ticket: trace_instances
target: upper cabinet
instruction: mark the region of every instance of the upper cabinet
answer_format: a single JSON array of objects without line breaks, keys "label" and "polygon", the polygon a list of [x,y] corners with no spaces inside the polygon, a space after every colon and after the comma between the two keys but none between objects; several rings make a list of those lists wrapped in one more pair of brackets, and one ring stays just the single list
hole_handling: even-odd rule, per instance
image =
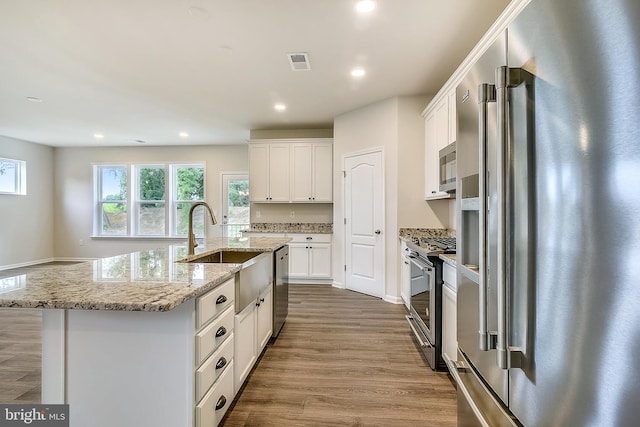
[{"label": "upper cabinet", "polygon": [[321,143],[295,143],[291,144],[291,169],[292,173],[291,178],[291,202],[321,202],[328,203],[332,202],[332,142],[323,142]]},{"label": "upper cabinet", "polygon": [[249,169],[250,173],[249,184],[250,201],[254,202],[288,202],[290,194],[290,144],[284,143],[275,143],[271,144],[249,144]]},{"label": "upper cabinet", "polygon": [[333,187],[332,182],[333,168],[332,139],[296,139],[285,142],[279,140],[249,141],[249,170],[250,198],[252,202],[289,202],[312,203],[331,203]]},{"label": "upper cabinet", "polygon": [[447,198],[451,198],[452,194],[439,190],[439,170],[440,166],[439,151],[456,140],[457,122],[455,100],[455,90],[440,99],[433,108],[428,111],[425,117],[425,199],[430,200]]}]

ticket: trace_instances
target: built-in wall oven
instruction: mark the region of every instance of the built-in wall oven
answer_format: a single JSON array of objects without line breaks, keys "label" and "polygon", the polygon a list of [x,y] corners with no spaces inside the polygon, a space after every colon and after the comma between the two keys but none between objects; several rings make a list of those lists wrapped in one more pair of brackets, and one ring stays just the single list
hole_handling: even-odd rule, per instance
[{"label": "built-in wall oven", "polygon": [[441,326],[442,310],[442,261],[436,256],[429,256],[414,245],[407,243],[411,252],[409,256],[411,261],[411,286],[409,314],[407,318],[417,344],[431,368],[435,370],[446,369],[446,363],[442,356],[442,330]]}]

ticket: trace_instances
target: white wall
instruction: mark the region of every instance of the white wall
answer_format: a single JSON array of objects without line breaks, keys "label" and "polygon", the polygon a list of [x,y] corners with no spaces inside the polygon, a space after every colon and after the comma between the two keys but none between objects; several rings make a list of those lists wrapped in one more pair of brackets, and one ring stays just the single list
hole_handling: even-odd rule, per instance
[{"label": "white wall", "polygon": [[416,227],[439,228],[448,227],[449,215],[448,204],[436,205],[429,204],[424,201],[424,122],[420,114],[429,99],[425,97],[394,97],[342,115],[334,120],[334,213],[333,260],[334,282],[336,286],[344,286],[344,232],[343,179],[342,175],[344,155],[350,153],[376,148],[384,149],[385,197],[385,224],[383,232],[385,237],[385,278],[384,299],[400,303],[399,269],[398,252],[399,248],[398,231],[400,227]]},{"label": "white wall", "polygon": [[[92,162],[185,162],[204,161],[206,170],[205,199],[215,211],[218,218],[221,210],[221,192],[220,172],[248,171],[248,150],[245,144],[236,146],[182,146],[160,147],[117,147],[95,148],[56,148],[54,153],[55,165],[55,256],[59,258],[91,258],[109,256],[162,245],[167,242],[149,239],[92,239],[93,225],[93,178]],[[208,237],[220,235],[220,226],[209,226],[207,233]]]},{"label": "white wall", "polygon": [[54,195],[53,148],[46,146],[2,136],[0,136],[0,157],[10,158],[25,161],[27,170],[27,195],[0,195],[0,268],[23,265],[40,261],[46,261],[54,258],[54,206],[53,199]]}]

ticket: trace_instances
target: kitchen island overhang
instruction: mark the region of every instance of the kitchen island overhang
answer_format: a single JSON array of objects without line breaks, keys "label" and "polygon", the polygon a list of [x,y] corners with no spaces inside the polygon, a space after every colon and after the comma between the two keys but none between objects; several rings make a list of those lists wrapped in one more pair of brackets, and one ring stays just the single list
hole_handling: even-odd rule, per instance
[{"label": "kitchen island overhang", "polygon": [[[108,425],[118,418],[118,425],[142,425],[193,426],[195,421],[194,402],[195,398],[194,361],[196,357],[194,344],[196,300],[235,277],[241,268],[241,264],[179,262],[185,258],[181,245],[170,245],[161,248],[101,259],[25,275],[14,288],[0,295],[0,307],[43,308],[42,345],[42,402],[47,404],[66,403],[70,405],[71,425]],[[208,239],[195,256],[222,250],[272,252],[287,244],[288,238]],[[231,314],[231,336],[234,318]],[[113,413],[105,417],[104,411]]]}]

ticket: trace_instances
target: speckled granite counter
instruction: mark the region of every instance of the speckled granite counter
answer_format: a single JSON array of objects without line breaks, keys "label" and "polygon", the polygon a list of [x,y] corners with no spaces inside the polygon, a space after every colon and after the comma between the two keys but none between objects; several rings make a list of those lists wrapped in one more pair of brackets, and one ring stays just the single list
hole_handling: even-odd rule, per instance
[{"label": "speckled granite counter", "polygon": [[419,238],[424,237],[455,237],[455,230],[448,229],[426,228],[399,228],[399,238],[403,239],[409,242],[418,243]]},{"label": "speckled granite counter", "polygon": [[446,263],[454,267],[456,267],[457,263],[456,258],[456,254],[440,254],[439,257],[441,259]]},{"label": "speckled granite counter", "polygon": [[[168,311],[188,300],[205,293],[233,276],[240,268],[240,264],[222,264],[182,263],[177,261],[186,258],[188,248],[184,245],[169,245],[160,248],[111,257],[53,269],[0,279],[0,307],[97,310],[140,311]],[[210,239],[196,248],[196,254],[201,255],[223,249],[264,252],[273,251],[285,245],[291,239],[281,238],[253,237],[255,238]]]},{"label": "speckled granite counter", "polygon": [[303,233],[326,234],[333,234],[333,223],[255,223],[251,224],[250,228],[244,231],[250,232],[281,233]]}]

